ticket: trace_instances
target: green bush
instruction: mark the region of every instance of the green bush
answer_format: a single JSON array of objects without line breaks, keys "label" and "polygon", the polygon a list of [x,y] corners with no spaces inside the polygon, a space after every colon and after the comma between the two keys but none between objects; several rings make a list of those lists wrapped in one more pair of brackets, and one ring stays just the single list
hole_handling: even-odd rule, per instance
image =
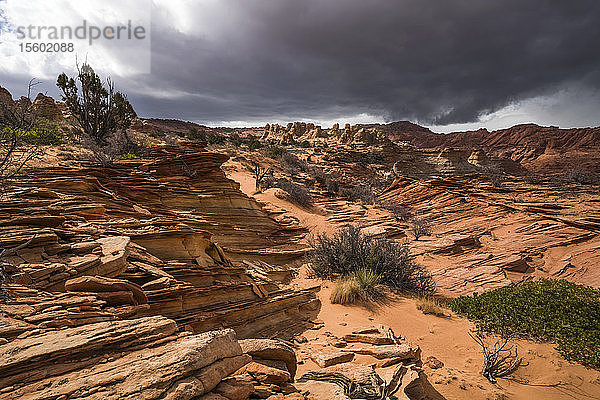
[{"label": "green bush", "polygon": [[473,320],[484,330],[507,336],[544,341],[556,342],[558,351],[567,359],[579,362],[584,365],[600,369],[600,290],[579,285],[563,280],[544,280],[513,285],[470,297],[463,296],[451,301],[452,309],[457,313]]},{"label": "green bush", "polygon": [[50,127],[35,127],[31,129],[25,130],[20,130],[20,136],[24,143],[35,145],[56,145],[63,144],[65,140],[64,134],[60,128],[56,127],[48,126]]},{"label": "green bush", "polygon": [[386,239],[362,234],[360,228],[348,226],[332,236],[320,235],[310,241],[312,249],[308,255],[308,259],[311,264],[309,271],[312,276],[328,279],[364,274],[359,271],[371,271],[378,276],[378,282],[396,290],[420,294],[430,294],[434,292],[434,284],[432,278],[423,267],[415,263],[408,248]]}]

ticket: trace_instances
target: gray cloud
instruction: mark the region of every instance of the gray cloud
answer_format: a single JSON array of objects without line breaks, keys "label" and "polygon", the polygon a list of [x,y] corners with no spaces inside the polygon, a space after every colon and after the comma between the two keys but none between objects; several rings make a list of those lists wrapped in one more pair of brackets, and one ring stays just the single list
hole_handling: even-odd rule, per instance
[{"label": "gray cloud", "polygon": [[[120,81],[141,115],[172,117],[201,121],[265,121],[275,119],[334,119],[341,116],[368,114],[387,120],[407,119],[439,125],[473,122],[510,104],[540,96],[549,96],[570,86],[593,92],[600,89],[600,2],[593,0],[566,1],[562,0],[426,0],[250,0],[221,0],[217,2],[199,2],[182,11],[195,25],[183,28],[173,21],[166,6],[157,5],[153,14],[152,51],[152,74]],[[565,105],[576,109],[577,103]]]}]

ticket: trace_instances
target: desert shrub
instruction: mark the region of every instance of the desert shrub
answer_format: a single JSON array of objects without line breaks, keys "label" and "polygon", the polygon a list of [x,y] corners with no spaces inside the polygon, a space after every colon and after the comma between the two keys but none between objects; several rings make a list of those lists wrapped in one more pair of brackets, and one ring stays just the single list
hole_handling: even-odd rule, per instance
[{"label": "desert shrub", "polygon": [[113,83],[109,77],[104,83],[89,64],[85,63],[81,66],[77,65],[77,74],[74,78],[70,78],[64,73],[60,74],[57,80],[57,85],[61,92],[62,99],[86,136],[98,146],[104,146],[114,132],[121,131],[126,135],[126,131],[137,116],[132,106],[125,95],[120,92],[115,92]]},{"label": "desert shrub", "polygon": [[313,204],[313,199],[308,189],[304,186],[297,184],[293,183],[286,179],[279,179],[275,185],[285,191],[288,195],[289,200],[303,207],[311,207]]},{"label": "desert shrub", "polygon": [[422,236],[428,236],[432,234],[432,227],[430,222],[426,218],[420,217],[414,217],[411,221],[411,231],[417,241]]},{"label": "desert shrub", "polygon": [[313,248],[308,255],[308,259],[311,264],[309,271],[312,276],[328,279],[351,276],[359,271],[371,271],[377,275],[380,283],[397,290],[422,294],[432,293],[434,289],[433,280],[423,267],[415,263],[407,247],[399,245],[392,241],[363,234],[359,227],[349,226],[339,231],[332,236],[320,235],[310,240],[310,244]]},{"label": "desert shrub", "polygon": [[491,167],[485,167],[481,169],[483,173],[489,181],[492,186],[497,188],[502,186],[506,179],[506,177],[503,173],[503,172]]},{"label": "desert shrub", "polygon": [[391,200],[386,201],[381,203],[381,207],[386,210],[390,212],[397,220],[404,222],[408,222],[412,217],[412,213],[410,208],[399,203]]},{"label": "desert shrub", "polygon": [[600,174],[596,173],[588,172],[580,168],[573,168],[565,173],[562,178],[567,182],[572,183],[576,183],[584,185],[591,185],[600,184]]},{"label": "desert shrub", "polygon": [[336,282],[335,286],[332,292],[330,299],[333,304],[353,304],[360,301],[368,302],[382,297],[383,295],[379,289],[380,276],[371,269],[360,269],[349,276],[340,278]]},{"label": "desert shrub", "polygon": [[255,137],[253,136],[251,136],[246,140],[245,145],[248,147],[249,151],[255,151],[261,148],[262,147],[262,143]]},{"label": "desert shrub", "polygon": [[139,155],[130,153],[125,153],[127,154],[121,154],[118,158],[121,160],[137,160],[141,158]]},{"label": "desert shrub", "polygon": [[434,315],[440,317],[445,317],[446,313],[440,301],[433,297],[425,296],[426,297],[421,297],[417,299],[416,304],[416,308],[426,314]]},{"label": "desert shrub", "polygon": [[299,142],[299,147],[305,148],[309,148],[311,147],[311,143],[309,141],[305,140],[300,143]]},{"label": "desert shrub", "polygon": [[205,141],[205,139],[206,133],[202,130],[194,126],[189,129],[189,130],[186,135],[185,135],[187,139],[195,141]]},{"label": "desert shrub", "polygon": [[360,155],[360,159],[359,163],[363,166],[366,166],[376,164],[382,164],[384,163],[384,159],[382,155],[374,153],[361,153]]},{"label": "desert shrub", "polygon": [[167,136],[166,132],[162,131],[151,131],[149,134],[150,137],[157,139],[162,139],[166,137]]},{"label": "desert shrub", "polygon": [[210,145],[221,145],[225,143],[226,141],[226,137],[217,133],[206,133],[204,137],[204,141],[205,141]]},{"label": "desert shrub", "polygon": [[340,194],[345,197],[352,201],[356,202],[360,201],[364,204],[374,204],[376,198],[375,194],[371,185],[365,184],[351,186],[350,188],[346,187],[340,190]]},{"label": "desert shrub", "polygon": [[538,174],[532,173],[528,173],[522,177],[524,181],[530,184],[539,184],[544,182],[544,177]]},{"label": "desert shrub", "polygon": [[482,330],[499,334],[506,337],[517,337],[542,341],[556,341],[558,351],[566,358],[594,368],[600,369],[600,290],[576,284],[563,280],[543,280],[523,283],[493,290],[480,295],[458,297],[450,303],[455,312],[475,321]]},{"label": "desert shrub", "polygon": [[0,191],[9,180],[17,176],[28,163],[40,155],[37,146],[27,146],[24,135],[37,126],[38,115],[31,102],[31,90],[39,83],[32,79],[29,83],[27,91],[28,95],[15,102],[8,101],[0,103]]},{"label": "desert shrub", "polygon": [[292,174],[299,174],[297,173],[308,171],[308,164],[303,160],[302,160],[293,154],[289,153],[283,153],[279,159],[281,163],[283,168],[287,173]]},{"label": "desert shrub", "polygon": [[275,145],[272,145],[265,147],[263,151],[264,155],[270,158],[274,159],[278,159],[283,155],[288,153],[287,149],[283,147]]},{"label": "desert shrub", "polygon": [[377,289],[378,286],[381,280],[381,276],[371,269],[363,268],[354,272],[352,276],[359,286],[360,287],[363,298],[368,299],[374,299],[381,296],[381,293]]},{"label": "desert shrub", "polygon": [[310,167],[310,173],[317,183],[324,187],[329,194],[337,194],[339,191],[339,182],[333,177],[325,172],[321,168],[317,167]]}]

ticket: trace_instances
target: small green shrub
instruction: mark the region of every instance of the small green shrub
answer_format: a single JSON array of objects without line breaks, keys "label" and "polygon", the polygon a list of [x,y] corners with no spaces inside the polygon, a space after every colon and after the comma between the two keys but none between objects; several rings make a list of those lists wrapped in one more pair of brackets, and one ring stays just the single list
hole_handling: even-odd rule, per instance
[{"label": "small green shrub", "polygon": [[423,267],[415,263],[408,248],[386,239],[362,234],[360,228],[349,226],[339,231],[332,236],[320,235],[310,240],[310,244],[313,249],[307,255],[310,264],[309,273],[314,276],[326,279],[333,279],[365,273],[360,271],[371,271],[378,276],[378,282],[396,290],[425,295],[433,293],[435,289],[432,278]]},{"label": "small green shrub", "polygon": [[380,275],[379,275],[371,269],[366,268],[362,268],[354,272],[352,276],[358,284],[363,294],[361,295],[366,299],[373,299],[381,296],[377,289],[381,279]]},{"label": "small green shrub", "polygon": [[59,145],[65,143],[65,138],[63,132],[59,127],[36,127],[29,129],[25,130],[21,130],[19,134],[23,142],[28,144],[35,145]]},{"label": "small green shrub", "polygon": [[566,358],[594,368],[600,368],[600,290],[575,284],[564,280],[543,280],[525,283],[497,289],[472,297],[463,296],[452,301],[451,306],[454,311],[476,322],[481,329],[510,337],[517,337],[542,341],[555,341],[559,352]]},{"label": "small green shrub", "polygon": [[121,160],[136,160],[141,158],[139,155],[130,153],[125,153],[127,154],[123,154],[118,157]]}]

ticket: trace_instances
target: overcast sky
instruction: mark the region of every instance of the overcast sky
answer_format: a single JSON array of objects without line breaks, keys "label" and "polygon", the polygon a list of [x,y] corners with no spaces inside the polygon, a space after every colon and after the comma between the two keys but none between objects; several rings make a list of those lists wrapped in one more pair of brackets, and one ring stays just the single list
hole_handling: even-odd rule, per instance
[{"label": "overcast sky", "polygon": [[[600,125],[600,0],[587,0],[179,0],[135,0],[139,6],[125,9],[124,14],[151,7],[151,73],[131,71],[126,65],[138,59],[138,55],[110,59],[110,49],[100,55],[85,53],[100,74],[110,74],[141,116],[177,118],[213,125],[262,125],[266,122],[316,121],[326,125],[336,122],[384,122],[409,119],[443,132],[484,127],[494,129],[525,122],[567,127]],[[22,59],[24,55],[1,48],[7,43],[0,43],[0,84],[19,96],[30,75],[44,80],[41,90],[57,97],[54,81],[60,71],[72,72],[73,61],[48,58],[39,63]],[[95,1],[74,10],[62,0],[29,0],[28,4],[54,4],[58,16],[68,11],[85,18],[99,2]]]}]

